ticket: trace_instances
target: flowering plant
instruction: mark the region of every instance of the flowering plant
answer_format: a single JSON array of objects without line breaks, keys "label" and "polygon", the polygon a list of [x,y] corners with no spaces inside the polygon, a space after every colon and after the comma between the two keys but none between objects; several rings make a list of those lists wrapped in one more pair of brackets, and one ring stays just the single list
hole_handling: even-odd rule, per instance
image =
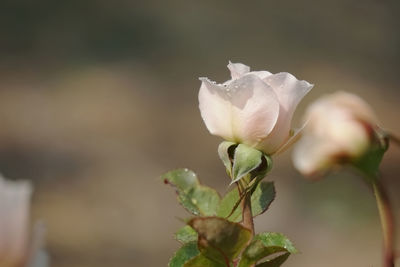
[{"label": "flowering plant", "polygon": [[298,80],[289,73],[272,74],[266,71],[250,72],[249,67],[239,63],[229,63],[228,67],[231,72],[232,79],[222,84],[217,84],[206,78],[199,78],[202,82],[199,94],[199,104],[201,115],[210,133],[226,139],[218,146],[218,153],[235,188],[222,197],[213,189],[200,184],[195,174],[187,169],[171,171],[163,176],[164,182],[173,186],[176,190],[179,202],[194,216],[188,219],[185,226],[178,231],[175,236],[182,246],[170,260],[169,267],[234,266],[240,267],[261,266],[280,266],[289,256],[297,251],[291,242],[283,234],[270,232],[255,234],[253,217],[262,214],[268,209],[275,197],[275,188],[273,182],[263,182],[262,180],[273,166],[271,156],[285,148],[293,139],[295,135],[291,129],[291,120],[297,105],[313,86],[307,82]]},{"label": "flowering plant", "polygon": [[[164,182],[174,187],[181,205],[193,215],[174,236],[183,245],[169,261],[169,267],[277,267],[282,265],[290,255],[297,252],[290,240],[280,233],[255,233],[253,218],[267,211],[275,197],[275,189],[273,181],[262,181],[272,167],[272,156],[283,150],[295,141],[300,135],[292,129],[291,122],[293,114],[299,102],[313,88],[310,83],[298,80],[289,73],[272,74],[267,71],[250,71],[249,67],[240,63],[229,63],[228,67],[231,73],[231,79],[221,84],[214,83],[207,78],[200,78],[199,106],[202,117],[210,133],[226,139],[218,146],[218,154],[223,163],[230,178],[230,184],[236,184],[234,188],[222,197],[215,190],[200,183],[194,172],[184,169],[169,172],[163,176]],[[393,215],[389,199],[378,175],[379,165],[388,146],[389,139],[396,140],[378,126],[378,121],[370,106],[359,97],[349,93],[339,92],[317,100],[307,109],[303,137],[294,149],[293,158],[295,167],[307,177],[320,177],[336,167],[349,165],[360,171],[374,191],[379,209],[384,237],[384,267],[394,267],[394,230]]]}]

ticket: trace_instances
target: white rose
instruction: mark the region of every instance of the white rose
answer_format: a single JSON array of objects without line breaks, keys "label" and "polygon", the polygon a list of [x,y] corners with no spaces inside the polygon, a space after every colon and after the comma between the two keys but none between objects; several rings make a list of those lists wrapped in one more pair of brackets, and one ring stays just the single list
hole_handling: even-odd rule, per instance
[{"label": "white rose", "polygon": [[327,171],[336,164],[350,161],[361,157],[368,149],[372,140],[372,134],[377,125],[377,120],[374,113],[367,103],[357,96],[346,92],[336,92],[336,93],[322,97],[309,106],[306,112],[305,117],[307,124],[303,132],[303,136],[296,145],[293,152],[293,161],[296,168],[304,175],[309,176]]},{"label": "white rose", "polygon": [[243,64],[230,62],[228,66],[232,79],[222,84],[217,84],[206,78],[199,78],[202,82],[199,94],[199,105],[202,117],[210,133],[221,137],[226,140],[244,144],[262,151],[270,155],[276,152],[286,144],[291,136],[291,120],[296,107],[301,100],[311,89],[313,85],[305,81],[298,80],[292,75],[285,72],[272,74],[267,71],[250,71],[249,67]]}]

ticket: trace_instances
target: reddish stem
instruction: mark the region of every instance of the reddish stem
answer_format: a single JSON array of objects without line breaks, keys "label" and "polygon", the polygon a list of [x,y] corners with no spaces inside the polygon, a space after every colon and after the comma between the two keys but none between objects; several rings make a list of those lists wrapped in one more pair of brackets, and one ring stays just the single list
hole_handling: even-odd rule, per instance
[{"label": "reddish stem", "polygon": [[378,180],[373,184],[373,188],[376,199],[380,217],[383,234],[384,244],[383,251],[384,249],[384,262],[383,267],[394,267],[395,254],[394,251],[394,217],[388,195],[382,185]]},{"label": "reddish stem", "polygon": [[252,234],[253,237],[254,235],[254,225],[252,213],[251,204],[251,195],[250,193],[246,193],[246,196],[243,198],[242,205],[243,210],[242,211],[243,220],[242,221],[243,226],[251,230]]}]

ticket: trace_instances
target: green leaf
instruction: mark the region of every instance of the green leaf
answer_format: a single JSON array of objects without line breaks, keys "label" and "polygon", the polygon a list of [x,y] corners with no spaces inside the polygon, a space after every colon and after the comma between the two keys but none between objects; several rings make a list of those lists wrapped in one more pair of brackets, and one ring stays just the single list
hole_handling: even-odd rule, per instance
[{"label": "green leaf", "polygon": [[265,262],[261,263],[256,265],[256,267],[278,267],[282,265],[288,258],[290,255],[290,253],[285,253],[283,254]]},{"label": "green leaf", "polygon": [[227,141],[225,141],[221,143],[218,148],[218,154],[226,169],[229,175],[231,176],[231,172],[232,166],[231,160],[229,154],[229,148],[232,146],[236,145],[235,143]]},{"label": "green leaf", "polygon": [[184,267],[226,267],[227,265],[212,260],[208,258],[201,254],[186,262],[184,265]]},{"label": "green leaf", "polygon": [[296,249],[288,238],[283,235],[279,233],[260,233],[253,238],[253,240],[243,253],[241,260],[238,267],[245,267],[249,266],[266,257],[274,254],[280,252],[297,253]]},{"label": "green leaf", "polygon": [[233,167],[232,170],[232,179],[233,179],[231,183],[235,183],[255,169],[261,164],[262,160],[262,152],[256,149],[247,146],[240,143],[235,150]]},{"label": "green leaf", "polygon": [[199,254],[199,250],[198,250],[196,242],[191,242],[182,246],[175,254],[170,260],[168,266],[171,267],[183,267],[186,262],[195,257]]},{"label": "green leaf", "polygon": [[258,240],[262,241],[263,245],[267,247],[272,246],[281,247],[283,248],[290,253],[294,254],[298,252],[297,250],[292,243],[287,237],[280,233],[269,232],[265,232],[263,233],[257,234],[254,238],[254,240]]},{"label": "green leaf", "polygon": [[[253,216],[259,215],[265,212],[273,201],[275,197],[275,190],[273,182],[260,182],[257,186],[251,197],[252,206],[252,210]],[[217,211],[217,216],[225,218],[230,214],[231,214],[227,219],[234,222],[239,222],[242,218],[242,210],[239,205],[232,214],[231,213],[234,206],[240,198],[239,193],[237,188],[235,188],[227,193],[221,201]]]},{"label": "green leaf", "polygon": [[174,186],[179,190],[185,192],[198,185],[199,183],[198,179],[196,175],[193,171],[186,169],[179,169],[168,172],[163,177],[165,183],[169,183]]},{"label": "green leaf", "polygon": [[[217,216],[228,219],[229,220],[234,222],[238,222],[242,219],[241,218],[242,211],[240,206],[239,205],[231,215],[232,210],[237,202],[240,198],[239,192],[237,187],[236,187],[230,191],[223,197],[217,210]],[[228,218],[226,217],[231,214]]]},{"label": "green leaf", "polygon": [[191,227],[189,225],[185,225],[185,226],[179,229],[175,234],[175,239],[183,244],[195,241],[197,241],[198,236],[196,231]]},{"label": "green leaf", "polygon": [[189,225],[196,230],[199,236],[198,241],[198,247],[202,254],[206,257],[222,264],[226,264],[226,262],[230,262],[239,256],[242,250],[244,249],[251,239],[251,231],[238,223],[234,223],[224,219],[216,217],[196,217],[189,221]]},{"label": "green leaf", "polygon": [[178,200],[182,205],[185,208],[190,212],[195,215],[211,216],[215,215],[218,205],[220,201],[220,197],[214,189],[200,184],[195,173],[187,169],[179,169],[177,170],[171,171],[163,176],[164,183],[172,185],[175,188],[178,195]]},{"label": "green leaf", "polygon": [[256,216],[261,214],[265,212],[269,207],[275,198],[276,193],[275,190],[274,183],[272,182],[261,182],[256,188],[254,192],[251,197],[253,216]]}]

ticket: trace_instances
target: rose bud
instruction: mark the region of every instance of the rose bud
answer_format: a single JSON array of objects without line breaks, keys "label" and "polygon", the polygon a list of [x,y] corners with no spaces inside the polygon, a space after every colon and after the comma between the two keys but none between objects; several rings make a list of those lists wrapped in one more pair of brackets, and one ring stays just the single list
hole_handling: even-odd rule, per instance
[{"label": "rose bud", "polygon": [[305,81],[298,80],[292,75],[285,72],[273,74],[267,71],[250,71],[249,67],[243,64],[229,62],[228,67],[231,73],[231,79],[220,85],[205,78],[199,78],[202,82],[199,94],[199,105],[202,117],[210,133],[221,137],[228,141],[243,144],[262,151],[268,155],[274,154],[288,143],[291,137],[291,121],[296,107],[303,97],[309,92],[313,85]]},{"label": "rose bud", "polygon": [[335,167],[345,164],[350,164],[357,165],[361,158],[371,151],[372,147],[381,146],[377,123],[377,119],[373,111],[366,102],[356,95],[344,92],[336,92],[336,93],[322,97],[309,106],[304,117],[307,122],[302,134],[302,137],[295,147],[293,153],[293,161],[296,168],[305,176],[310,176],[321,175]]}]

